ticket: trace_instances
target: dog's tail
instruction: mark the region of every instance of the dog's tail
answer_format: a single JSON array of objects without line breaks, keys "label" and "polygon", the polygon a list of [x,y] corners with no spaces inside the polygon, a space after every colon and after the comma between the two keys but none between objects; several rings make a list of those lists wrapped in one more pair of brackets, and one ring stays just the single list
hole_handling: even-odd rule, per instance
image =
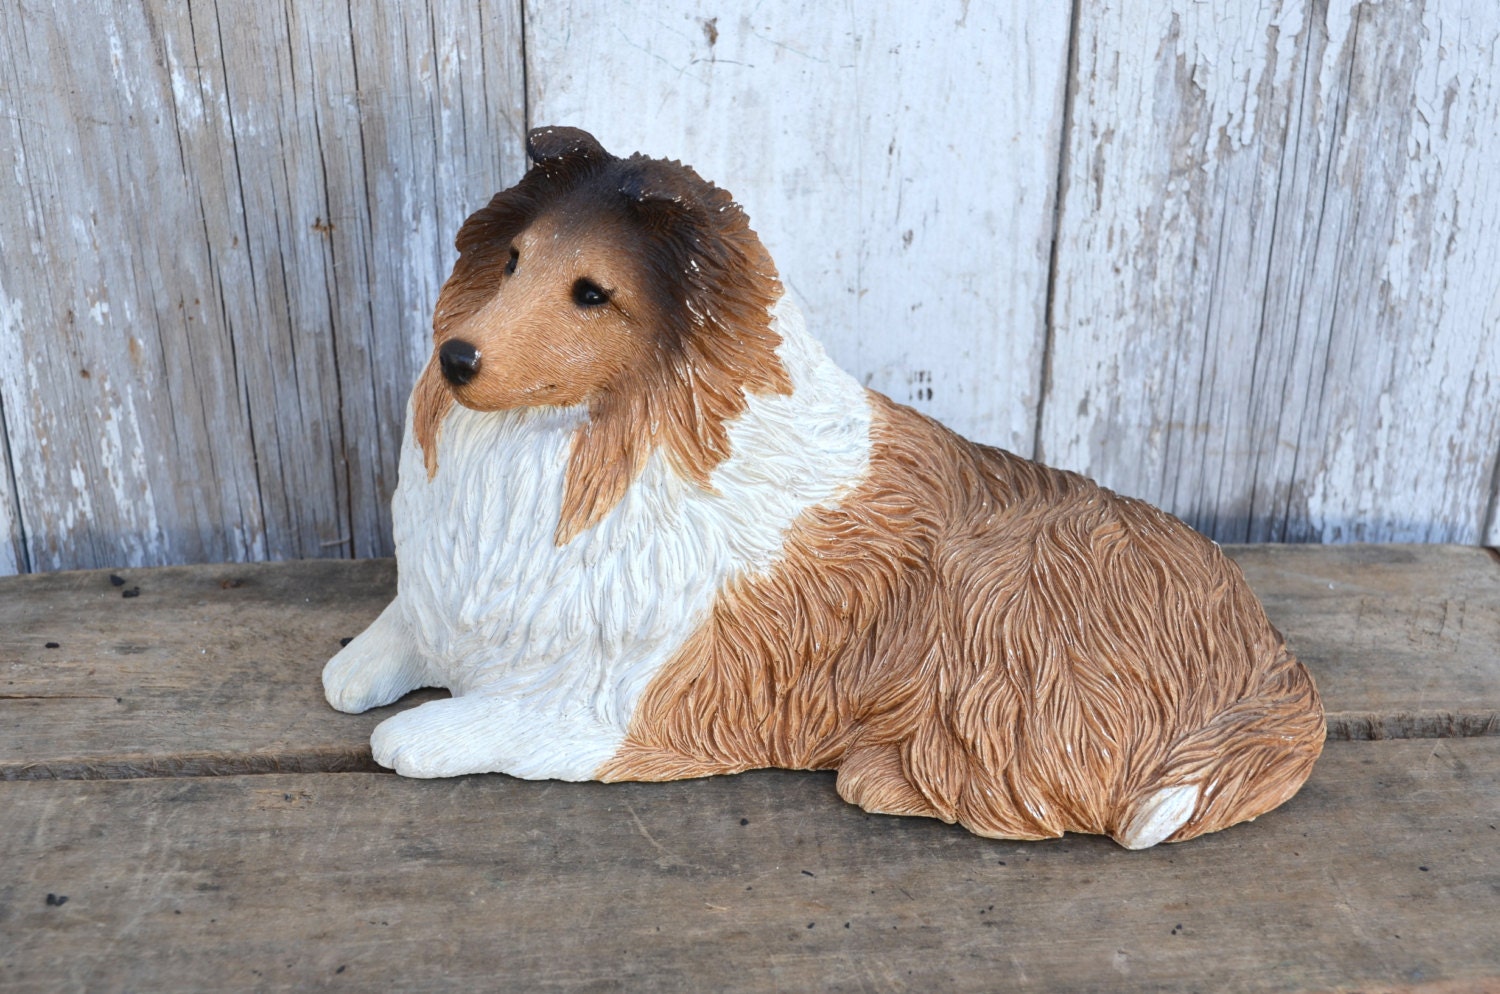
[{"label": "dog's tail", "polygon": [[1128,791],[1126,802],[1120,805],[1107,833],[1126,848],[1142,849],[1163,841],[1181,841],[1254,818],[1288,800],[1305,783],[1324,743],[1326,725],[1319,695],[1306,669],[1283,646],[1253,693],[1222,710],[1210,722],[1172,745],[1159,765]]}]

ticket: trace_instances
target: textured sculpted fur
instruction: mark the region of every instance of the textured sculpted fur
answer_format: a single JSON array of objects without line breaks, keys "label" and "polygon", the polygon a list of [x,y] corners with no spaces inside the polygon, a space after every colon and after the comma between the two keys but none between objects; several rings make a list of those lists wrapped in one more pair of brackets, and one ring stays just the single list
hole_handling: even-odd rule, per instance
[{"label": "textured sculpted fur", "polygon": [[933,816],[994,838],[1043,838],[1071,831],[1106,833],[1131,849],[1188,838],[1260,815],[1296,793],[1320,751],[1325,728],[1318,695],[1231,560],[1174,517],[1084,480],[960,438],[930,419],[860,387],[808,336],[765,251],[730,197],[676,162],[609,156],[589,134],[559,127],[531,133],[532,172],[463,225],[459,260],[436,306],[434,355],[412,395],[394,510],[400,586],[393,604],[325,667],[324,686],[334,707],[359,712],[430,684],[454,692],[382,722],[371,740],[377,761],[413,777],[496,771],[532,778],[647,780],[693,777],[766,766],[837,770],[840,795],[874,812]]}]

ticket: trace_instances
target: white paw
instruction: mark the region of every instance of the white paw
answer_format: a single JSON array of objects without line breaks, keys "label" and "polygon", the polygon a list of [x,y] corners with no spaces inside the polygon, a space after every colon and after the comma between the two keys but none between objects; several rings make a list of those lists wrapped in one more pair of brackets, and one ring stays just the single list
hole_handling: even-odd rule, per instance
[{"label": "white paw", "polygon": [[431,682],[427,665],[417,654],[402,626],[394,601],[378,619],[327,662],[322,675],[325,696],[331,706],[341,711],[356,713],[393,702],[410,691]]},{"label": "white paw", "polygon": [[623,732],[606,728],[589,715],[533,710],[517,700],[479,694],[429,702],[385,720],[372,732],[371,747],[376,762],[406,777],[431,778],[497,771],[525,779],[588,780],[614,754],[623,738]]},{"label": "white paw", "polygon": [[457,698],[430,702],[388,718],[376,727],[370,740],[375,761],[405,777],[432,778],[501,771],[503,760],[496,747],[496,734],[476,726],[482,723],[481,710],[472,698]]},{"label": "white paw", "polygon": [[1114,838],[1127,849],[1136,850],[1152,847],[1172,835],[1192,816],[1201,789],[1196,783],[1161,789],[1143,802],[1127,827]]}]

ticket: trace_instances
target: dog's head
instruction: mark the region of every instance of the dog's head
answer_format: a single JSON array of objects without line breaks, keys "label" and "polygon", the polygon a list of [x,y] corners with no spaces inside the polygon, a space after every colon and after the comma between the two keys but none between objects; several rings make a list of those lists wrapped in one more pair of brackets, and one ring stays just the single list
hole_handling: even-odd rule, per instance
[{"label": "dog's head", "polygon": [[574,439],[558,540],[561,544],[608,512],[659,445],[680,474],[706,487],[710,471],[729,454],[726,423],[744,410],[746,392],[790,392],[790,383],[777,358],[769,311],[781,290],[773,264],[733,198],[679,162],[609,155],[589,133],[565,127],[531,131],[527,145],[535,166],[520,181],[467,219],[457,236],[458,260],[440,295],[434,315],[434,352],[417,386],[415,431],[430,475],[436,472],[436,438],[452,402],[483,412],[525,407],[587,405],[589,421]]}]

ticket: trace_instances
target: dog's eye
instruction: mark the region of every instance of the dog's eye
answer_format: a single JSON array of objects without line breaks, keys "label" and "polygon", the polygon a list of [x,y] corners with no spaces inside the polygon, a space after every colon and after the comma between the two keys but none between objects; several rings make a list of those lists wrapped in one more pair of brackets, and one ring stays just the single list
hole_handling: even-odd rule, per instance
[{"label": "dog's eye", "polygon": [[572,296],[574,303],[582,307],[596,307],[607,303],[609,299],[608,294],[594,282],[585,278],[579,278],[572,287]]},{"label": "dog's eye", "polygon": [[519,251],[512,246],[509,251],[509,257],[504,269],[507,274],[515,274],[519,258]]}]

